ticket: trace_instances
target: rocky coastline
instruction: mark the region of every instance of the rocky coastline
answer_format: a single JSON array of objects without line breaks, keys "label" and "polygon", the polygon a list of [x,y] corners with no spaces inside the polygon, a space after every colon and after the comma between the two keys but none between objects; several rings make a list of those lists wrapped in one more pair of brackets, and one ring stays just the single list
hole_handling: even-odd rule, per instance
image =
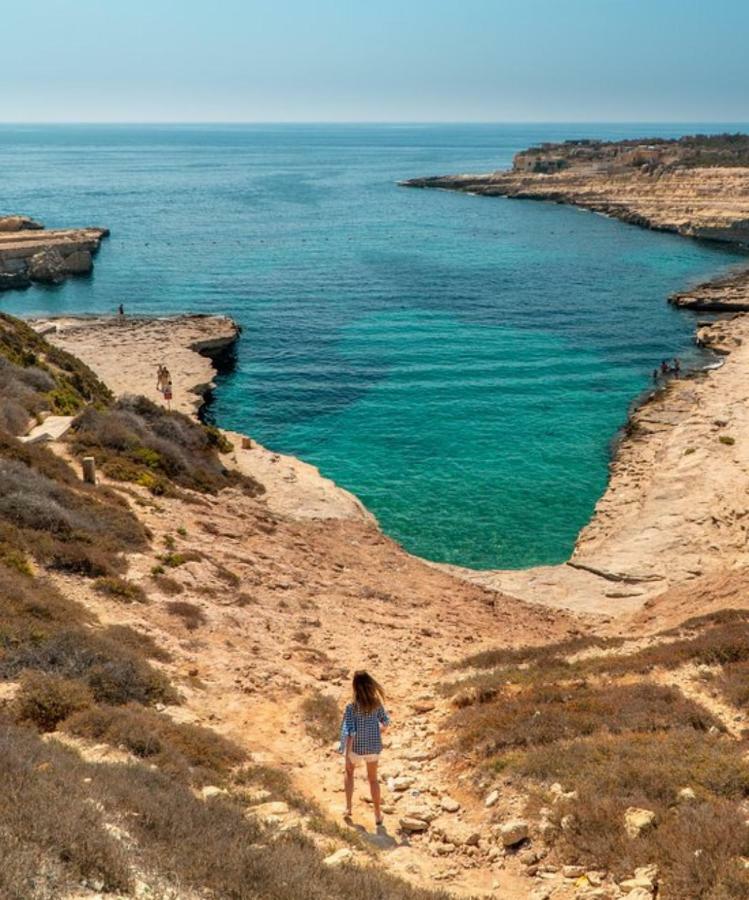
[{"label": "rocky coastline", "polygon": [[[588,524],[580,532],[571,558],[564,564],[524,570],[479,572],[451,567],[452,572],[482,586],[503,590],[527,600],[577,611],[616,617],[634,615],[665,593],[747,566],[744,496],[749,492],[746,470],[749,421],[744,411],[748,403],[749,337],[749,287],[749,268],[741,268],[671,296],[669,302],[680,308],[722,314],[714,321],[697,323],[695,343],[723,357],[723,364],[668,383],[661,389],[650,393],[633,410],[612,459],[608,485]],[[647,228],[744,246],[749,236],[749,168],[733,167],[627,166],[615,163],[592,167],[587,149],[584,163],[574,160],[556,172],[525,171],[523,154],[518,154],[513,171],[416,179],[402,183],[406,186],[455,190],[481,195],[553,201],[589,209]],[[553,148],[546,152],[549,164],[556,159]]]},{"label": "rocky coastline", "polygon": [[228,316],[182,315],[173,317],[91,316],[38,318],[29,319],[29,323],[52,344],[77,356],[98,374],[116,395],[139,393],[156,402],[163,400],[156,386],[156,372],[158,365],[163,364],[169,368],[174,389],[173,408],[188,414],[197,414],[213,387],[217,370],[213,363],[233,347],[240,334],[240,327]]},{"label": "rocky coastline", "polygon": [[40,223],[24,215],[0,216],[0,291],[27,288],[33,283],[58,284],[71,276],[91,273],[93,266],[93,258],[98,251],[102,240],[110,234],[109,229],[98,227],[48,230]]}]

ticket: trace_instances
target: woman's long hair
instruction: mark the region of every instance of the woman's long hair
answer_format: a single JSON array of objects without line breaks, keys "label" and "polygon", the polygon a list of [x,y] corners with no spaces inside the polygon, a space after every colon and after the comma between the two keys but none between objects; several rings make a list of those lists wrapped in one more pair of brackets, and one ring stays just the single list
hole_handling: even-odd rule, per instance
[{"label": "woman's long hair", "polygon": [[353,682],[353,691],[355,703],[360,712],[367,714],[371,714],[380,706],[384,703],[385,699],[384,691],[380,684],[370,675],[365,671],[358,671],[354,673]]}]

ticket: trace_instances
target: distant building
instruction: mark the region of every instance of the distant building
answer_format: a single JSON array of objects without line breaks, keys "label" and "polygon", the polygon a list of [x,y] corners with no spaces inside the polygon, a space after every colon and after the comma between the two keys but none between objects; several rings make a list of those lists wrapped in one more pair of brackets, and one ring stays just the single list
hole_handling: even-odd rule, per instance
[{"label": "distant building", "polygon": [[547,174],[557,172],[569,165],[568,160],[559,155],[546,153],[542,151],[527,151],[516,154],[513,160],[513,170],[520,172],[542,173]]}]

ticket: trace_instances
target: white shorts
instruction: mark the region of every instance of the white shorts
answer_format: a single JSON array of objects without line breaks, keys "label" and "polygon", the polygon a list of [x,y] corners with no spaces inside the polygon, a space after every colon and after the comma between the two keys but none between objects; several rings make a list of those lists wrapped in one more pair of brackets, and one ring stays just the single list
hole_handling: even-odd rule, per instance
[{"label": "white shorts", "polygon": [[363,763],[376,763],[379,759],[379,754],[375,753],[371,754],[357,754],[352,751],[350,754],[350,758],[351,762],[354,767]]}]

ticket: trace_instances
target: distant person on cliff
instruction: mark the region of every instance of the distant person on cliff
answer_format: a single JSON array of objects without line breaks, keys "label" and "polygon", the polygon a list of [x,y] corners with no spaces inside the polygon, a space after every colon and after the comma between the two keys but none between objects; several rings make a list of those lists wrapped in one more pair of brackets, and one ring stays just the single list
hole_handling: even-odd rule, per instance
[{"label": "distant person on cliff", "polygon": [[163,397],[169,411],[171,410],[171,403],[173,396],[172,380],[168,370],[165,370],[166,374],[165,375],[163,391]]},{"label": "distant person on cliff", "polygon": [[344,785],[346,801],[345,818],[351,818],[355,767],[365,763],[377,826],[382,826],[381,796],[378,774],[379,756],[382,750],[382,734],[391,722],[384,708],[385,695],[383,689],[375,679],[365,671],[357,671],[353,678],[353,701],[346,706],[341,726],[339,751],[345,755],[345,770]]},{"label": "distant person on cliff", "polygon": [[670,368],[667,360],[663,359],[661,363],[660,368],[662,375],[666,375],[670,373]]},{"label": "distant person on cliff", "polygon": [[124,306],[121,302],[118,307],[118,321],[121,325],[124,321],[125,314],[124,310]]},{"label": "distant person on cliff", "polygon": [[164,388],[169,375],[167,367],[163,364],[159,364],[157,370],[157,390],[163,394]]},{"label": "distant person on cliff", "polygon": [[678,378],[680,377],[681,367],[680,359],[675,357],[673,361],[673,369],[672,369],[674,376]]}]

